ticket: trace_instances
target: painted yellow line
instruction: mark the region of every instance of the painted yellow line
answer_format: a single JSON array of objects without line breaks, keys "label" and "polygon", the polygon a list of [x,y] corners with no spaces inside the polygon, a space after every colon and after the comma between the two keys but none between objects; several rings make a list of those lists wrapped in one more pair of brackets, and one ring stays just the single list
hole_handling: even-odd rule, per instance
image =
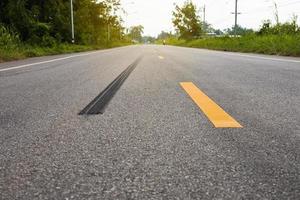
[{"label": "painted yellow line", "polygon": [[159,60],[160,58],[161,60],[165,58],[163,56],[159,56]]},{"label": "painted yellow line", "polygon": [[180,84],[187,93],[192,99],[199,107],[213,124],[217,128],[242,128],[242,126],[232,117],[228,114],[219,106],[211,99],[192,83],[190,82],[182,82],[184,83],[180,83]]}]

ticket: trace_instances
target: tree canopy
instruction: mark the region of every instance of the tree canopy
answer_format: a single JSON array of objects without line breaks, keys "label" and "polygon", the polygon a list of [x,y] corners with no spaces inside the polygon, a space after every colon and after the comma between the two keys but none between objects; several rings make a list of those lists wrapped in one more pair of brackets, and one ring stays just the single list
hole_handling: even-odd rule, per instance
[{"label": "tree canopy", "polygon": [[202,27],[199,15],[197,13],[197,8],[195,4],[191,1],[186,1],[182,7],[177,6],[176,4],[175,9],[173,12],[173,21],[172,19],[173,24],[180,36],[180,38],[189,39],[196,38],[200,36],[202,32]]},{"label": "tree canopy", "polygon": [[143,37],[142,36],[144,31],[144,27],[141,25],[137,25],[139,26],[132,26],[129,31],[129,34],[130,38],[131,38],[137,42],[142,42]]},{"label": "tree canopy", "polygon": [[229,35],[235,35],[235,34],[243,36],[244,35],[250,34],[256,32],[252,29],[246,28],[239,25],[235,26],[237,27],[233,26],[231,27],[233,28],[228,28],[224,30],[225,33]]},{"label": "tree canopy", "polygon": [[158,40],[163,40],[169,38],[173,36],[172,32],[168,32],[162,31],[157,37]]},{"label": "tree canopy", "polygon": [[[5,27],[17,33],[22,41],[28,42],[33,44],[46,45],[57,42],[71,42],[70,0],[53,0],[49,1],[45,0],[0,0],[0,24]],[[124,29],[121,24],[121,20],[116,13],[120,8],[120,0],[102,0],[101,2],[96,0],[73,0],[74,10],[75,36],[76,42],[80,44],[100,44],[115,40],[121,40],[124,35]]]}]

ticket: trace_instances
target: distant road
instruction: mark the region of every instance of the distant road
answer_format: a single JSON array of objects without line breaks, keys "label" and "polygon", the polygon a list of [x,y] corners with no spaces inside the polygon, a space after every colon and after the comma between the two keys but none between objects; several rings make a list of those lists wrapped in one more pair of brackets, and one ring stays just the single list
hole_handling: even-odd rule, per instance
[{"label": "distant road", "polygon": [[93,52],[34,58],[0,64],[0,199],[185,199],[300,199],[300,59],[283,57],[223,52],[166,46],[146,45],[142,46],[132,46]]}]

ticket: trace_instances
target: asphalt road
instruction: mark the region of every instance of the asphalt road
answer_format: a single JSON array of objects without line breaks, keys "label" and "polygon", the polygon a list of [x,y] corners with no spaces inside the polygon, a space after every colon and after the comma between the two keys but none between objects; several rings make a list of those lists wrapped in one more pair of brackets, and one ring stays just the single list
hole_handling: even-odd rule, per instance
[{"label": "asphalt road", "polygon": [[[125,47],[95,52],[36,58],[0,64],[0,199],[171,199],[300,199],[300,59],[213,51],[165,46],[146,45]],[[199,108],[181,86],[181,82],[191,82],[241,124],[244,128],[216,128],[209,119]],[[141,56],[141,60],[110,101],[102,115],[78,115],[89,103],[129,66]]]}]

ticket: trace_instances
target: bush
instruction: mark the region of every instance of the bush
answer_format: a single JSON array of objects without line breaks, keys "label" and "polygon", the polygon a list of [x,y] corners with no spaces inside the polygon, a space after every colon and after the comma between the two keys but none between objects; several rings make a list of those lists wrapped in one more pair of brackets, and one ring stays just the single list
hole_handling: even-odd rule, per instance
[{"label": "bush", "polygon": [[[51,29],[50,25],[49,25],[45,23],[37,23],[33,25],[31,32],[31,36],[27,42],[31,44],[32,45],[36,45],[44,47],[52,47],[56,45],[57,44],[57,40],[53,37],[49,35],[50,29]],[[58,36],[58,40],[61,40],[60,36]]]},{"label": "bush", "polygon": [[19,44],[20,40],[19,41],[19,36],[15,33],[6,28],[2,25],[0,25],[0,46],[1,48],[5,48],[14,47]]},{"label": "bush", "polygon": [[48,35],[46,35],[42,37],[42,40],[40,46],[49,47],[54,47],[56,45],[57,41],[55,40],[56,39]]},{"label": "bush", "polygon": [[269,20],[268,20],[264,22],[261,28],[258,32],[258,35],[285,35],[300,34],[300,29],[298,25],[297,24],[297,19],[295,16],[294,19],[290,22],[282,23],[274,25],[273,26]]},{"label": "bush", "polygon": [[190,41],[184,41],[180,40],[174,41],[174,39],[168,40],[169,44],[180,46],[211,49],[216,50],[232,51],[261,53],[266,54],[277,55],[300,56],[300,34],[295,34],[293,35],[289,34],[277,35],[263,35],[259,36],[255,34],[251,34],[249,35],[238,38],[223,37],[219,38],[211,38],[201,39]]}]

